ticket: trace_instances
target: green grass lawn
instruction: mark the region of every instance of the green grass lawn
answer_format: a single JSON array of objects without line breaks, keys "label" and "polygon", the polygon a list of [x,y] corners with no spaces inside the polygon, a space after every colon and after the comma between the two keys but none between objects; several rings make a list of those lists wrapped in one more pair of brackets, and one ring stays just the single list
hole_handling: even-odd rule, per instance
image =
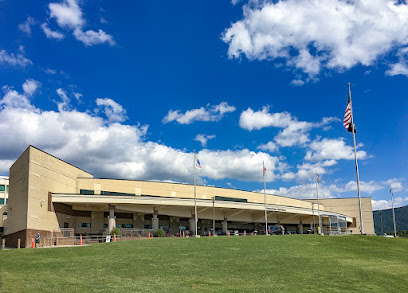
[{"label": "green grass lawn", "polygon": [[150,239],[99,244],[85,247],[9,250],[0,252],[2,292],[181,292],[202,291],[221,292],[225,291],[234,292],[408,292],[408,239],[396,239],[371,236],[328,236],[306,235],[287,235],[283,236],[238,236],[225,237]]}]

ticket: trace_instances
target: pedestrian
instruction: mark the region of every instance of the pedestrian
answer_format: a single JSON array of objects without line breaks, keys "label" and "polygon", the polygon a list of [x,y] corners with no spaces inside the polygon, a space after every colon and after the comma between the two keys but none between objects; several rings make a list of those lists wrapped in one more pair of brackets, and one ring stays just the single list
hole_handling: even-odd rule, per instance
[{"label": "pedestrian", "polygon": [[40,246],[40,242],[41,238],[39,231],[38,232],[35,238],[35,246],[37,249],[37,243],[39,247]]}]

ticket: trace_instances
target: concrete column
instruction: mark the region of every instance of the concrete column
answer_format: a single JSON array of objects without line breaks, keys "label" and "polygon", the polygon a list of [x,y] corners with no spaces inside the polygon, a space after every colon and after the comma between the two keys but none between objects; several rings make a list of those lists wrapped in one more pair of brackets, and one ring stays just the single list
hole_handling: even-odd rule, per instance
[{"label": "concrete column", "polygon": [[195,218],[191,218],[189,221],[189,230],[191,234],[195,235]]},{"label": "concrete column", "polygon": [[114,215],[114,207],[115,209],[114,205],[109,205],[109,210],[108,227],[108,232],[110,233],[111,230],[116,227],[116,222],[115,218],[116,218]]},{"label": "concrete column", "polygon": [[225,218],[223,222],[221,222],[222,226],[222,232],[227,232],[228,228],[227,222],[227,218],[226,220]]},{"label": "concrete column", "polygon": [[158,228],[159,230],[159,224],[158,211],[155,210],[153,215],[152,222],[152,229],[156,231]]}]

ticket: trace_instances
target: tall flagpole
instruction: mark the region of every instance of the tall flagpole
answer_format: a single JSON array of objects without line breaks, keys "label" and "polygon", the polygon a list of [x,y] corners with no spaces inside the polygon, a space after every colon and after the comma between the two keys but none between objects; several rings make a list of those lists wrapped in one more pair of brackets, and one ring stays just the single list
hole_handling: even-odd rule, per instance
[{"label": "tall flagpole", "polygon": [[392,201],[392,208],[393,216],[394,232],[394,237],[396,237],[396,226],[395,215],[394,208],[393,197],[393,193],[392,188],[390,188],[390,192]]},{"label": "tall flagpole", "polygon": [[318,207],[318,214],[319,222],[318,233],[319,235],[322,234],[322,220],[320,212],[320,206],[318,190],[318,174],[316,173],[315,175],[316,179],[315,177],[316,183],[316,191]]},{"label": "tall flagpole", "polygon": [[196,192],[196,160],[195,149],[194,152],[193,164],[194,174],[194,195],[195,213],[195,235],[197,238],[198,234],[198,224],[197,209]]},{"label": "tall flagpole", "polygon": [[360,230],[361,234],[364,234],[363,217],[362,212],[362,208],[360,192],[360,186],[359,175],[357,158],[356,147],[355,130],[355,126],[353,114],[353,110],[352,103],[351,94],[350,83],[348,83],[349,91],[350,104],[351,112],[351,118],[353,139],[354,147],[355,162],[357,181],[357,187],[358,195],[359,207],[360,221],[360,225],[361,229]]},{"label": "tall flagpole", "polygon": [[265,174],[266,168],[265,170],[264,160],[263,162],[263,173],[264,189],[264,201],[265,217],[265,234],[268,235],[268,221],[267,216],[266,199],[266,187],[265,178]]}]

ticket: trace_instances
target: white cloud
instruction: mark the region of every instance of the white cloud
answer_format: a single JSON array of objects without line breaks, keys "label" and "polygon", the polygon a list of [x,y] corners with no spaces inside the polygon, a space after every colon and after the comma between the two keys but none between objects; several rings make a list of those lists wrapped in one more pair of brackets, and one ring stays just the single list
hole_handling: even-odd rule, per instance
[{"label": "white cloud", "polygon": [[269,113],[269,107],[265,106],[259,111],[254,111],[250,108],[242,112],[240,117],[239,124],[241,128],[251,131],[254,130],[258,130],[267,127],[283,128],[274,139],[277,145],[285,147],[296,145],[303,145],[310,141],[308,131],[313,128],[322,127],[334,121],[338,120],[337,118],[329,117],[324,117],[321,122],[316,123],[301,121],[287,112]]},{"label": "white cloud", "polygon": [[32,96],[39,87],[41,87],[41,83],[35,80],[31,79],[28,79],[23,83],[22,87],[25,94],[29,96]]},{"label": "white cloud", "polygon": [[259,145],[257,148],[261,150],[270,152],[274,152],[278,150],[278,146],[272,141],[267,142],[269,143]]},{"label": "white cloud", "polygon": [[26,21],[23,23],[18,25],[19,30],[23,32],[28,36],[31,36],[32,33],[31,26],[35,24],[37,22],[30,16],[28,16]]},{"label": "white cloud", "polygon": [[[365,181],[360,181],[360,192],[365,193],[371,194],[377,191],[384,189],[384,186],[374,181],[364,182]],[[349,191],[357,191],[357,185],[356,181],[350,181],[345,185],[344,192]]]},{"label": "white cloud", "polygon": [[91,46],[99,44],[107,43],[112,46],[116,44],[112,36],[104,32],[103,30],[99,29],[98,32],[91,30],[89,30],[85,32],[80,29],[75,29],[74,31],[74,35],[76,39],[82,42],[87,46]]},{"label": "white cloud", "polygon": [[203,147],[206,147],[208,140],[213,139],[217,136],[215,135],[209,135],[201,134],[197,134],[194,140],[199,141]]},{"label": "white cloud", "polygon": [[70,99],[67,95],[67,94],[62,88],[58,88],[56,91],[59,96],[61,99],[62,100],[57,102],[58,108],[60,112],[64,111],[68,111],[70,108]]},{"label": "white cloud", "polygon": [[4,63],[8,64],[12,66],[20,66],[24,67],[28,65],[32,65],[32,63],[31,61],[20,54],[16,54],[12,53],[10,54],[8,53],[4,50],[0,50],[0,63]]},{"label": "white cloud", "polygon": [[393,64],[390,65],[390,69],[386,72],[386,74],[391,76],[400,75],[404,75],[408,77],[408,47],[407,47],[400,49],[397,54],[399,61],[400,62]]},{"label": "white cloud", "polygon": [[[274,195],[284,196],[287,197],[301,199],[312,199],[316,198],[316,187],[315,183],[308,183],[310,184],[297,185],[289,188],[281,187],[278,189],[266,189],[266,193]],[[335,197],[332,191],[329,187],[323,186],[319,186],[319,198],[331,198]]]},{"label": "white cloud", "polygon": [[283,128],[288,126],[292,120],[292,116],[288,112],[274,113],[269,113],[269,107],[264,106],[261,111],[254,111],[250,108],[242,112],[240,117],[239,124],[241,128],[251,131],[254,130],[258,130],[267,127],[278,127]]},{"label": "white cloud", "polygon": [[48,26],[46,23],[44,23],[40,25],[47,38],[54,39],[63,39],[64,37],[65,36],[61,33],[56,31],[52,31]]},{"label": "white cloud", "polygon": [[393,190],[393,192],[399,192],[403,190],[403,186],[401,180],[396,178],[392,178],[382,183],[385,185],[392,188]]},{"label": "white cloud", "polygon": [[[317,161],[318,160],[326,160],[330,159],[337,160],[343,159],[348,160],[354,160],[354,151],[353,147],[345,144],[344,139],[325,139],[312,141],[309,145],[309,149],[306,154],[305,160]],[[361,150],[362,151],[357,151],[357,158],[363,160],[369,158],[366,152]],[[358,147],[362,147],[361,143]]]},{"label": "white cloud", "polygon": [[245,181],[262,181],[262,162],[265,162],[265,166],[267,166],[266,179],[268,181],[273,181],[276,177],[275,171],[277,170],[279,161],[278,157],[273,157],[268,154],[261,152],[254,152],[247,149],[239,150],[226,150],[212,151],[205,149],[198,153],[202,168],[202,175],[214,179],[232,178]]},{"label": "white cloud", "polygon": [[[0,101],[0,106],[5,109],[18,108],[28,109],[32,109],[33,108],[28,98],[24,95],[19,93],[15,90],[9,87],[5,86],[1,87],[5,93],[3,97]],[[12,125],[9,126],[12,127]]]},{"label": "white cloud", "polygon": [[[372,207],[373,211],[379,210],[388,209],[392,208],[392,201],[390,200],[373,200],[372,198]],[[394,198],[394,208],[400,207],[408,204],[408,197],[402,198],[404,197],[398,197]]]},{"label": "white cloud", "polygon": [[[146,180],[173,180],[181,182],[192,182],[192,153],[177,149],[151,141],[145,139],[148,125],[130,125],[107,122],[97,114],[92,115],[90,111],[84,112],[66,108],[58,107],[58,111],[44,111],[31,105],[27,97],[9,89],[6,97],[0,101],[0,136],[2,140],[0,147],[0,168],[5,171],[27,146],[31,144],[94,174],[95,176]],[[215,179],[229,178],[248,181],[262,181],[262,160],[266,163],[269,169],[267,180],[272,181],[276,176],[273,172],[278,164],[280,159],[261,152],[252,152],[247,149],[241,150],[219,150],[215,151],[205,150],[198,153],[202,166],[200,176]],[[69,102],[69,98],[63,89],[57,89],[62,101]]]},{"label": "white cloud", "polygon": [[284,180],[309,180],[313,178],[315,178],[316,173],[320,175],[326,174],[327,172],[326,168],[331,167],[337,164],[337,160],[325,160],[325,161],[314,163],[310,163],[306,162],[302,164],[298,164],[297,167],[297,172],[287,172],[283,174],[282,174],[281,178]]},{"label": "white cloud", "polygon": [[[65,0],[61,3],[49,3],[49,10],[51,18],[55,18],[58,24],[61,28],[65,28],[73,31],[73,34],[75,38],[83,43],[87,46],[91,46],[100,44],[107,43],[112,46],[116,44],[112,36],[100,29],[98,31],[90,30],[85,31],[84,27],[86,23],[81,9],[78,4],[79,1],[73,0]],[[64,37],[61,33],[52,31],[48,28],[45,22],[42,27],[48,38],[54,38],[61,39]]]},{"label": "white cloud", "polygon": [[295,79],[291,81],[291,84],[295,86],[302,86],[306,83],[301,79]]},{"label": "white cloud", "polygon": [[108,98],[102,99],[98,98],[96,101],[97,106],[99,106],[105,114],[108,119],[109,122],[122,122],[126,120],[127,120],[126,111],[121,105],[117,103],[113,100]]},{"label": "white cloud", "polygon": [[287,65],[311,76],[315,76],[324,68],[348,69],[359,64],[366,66],[372,65],[381,57],[397,48],[405,46],[408,42],[408,7],[405,1],[373,0],[366,0],[354,1],[340,0],[320,1],[314,0],[308,1],[288,0],[286,1],[249,1],[249,4],[243,6],[243,19],[234,23],[226,30],[222,36],[223,41],[229,44],[228,52],[229,58],[238,58],[243,54],[249,59],[286,61]]},{"label": "white cloud", "polygon": [[74,97],[78,100],[76,101],[80,101],[82,96],[84,96],[80,93],[75,92],[73,93]]},{"label": "white cloud", "polygon": [[82,12],[78,4],[78,1],[72,0],[65,0],[61,3],[50,3],[49,6],[50,16],[55,19],[60,27],[67,27],[71,29],[74,29],[78,27],[82,27],[85,23],[85,21],[82,16]]},{"label": "white cloud", "polygon": [[170,110],[167,115],[163,118],[162,122],[165,124],[174,121],[176,121],[181,124],[190,124],[196,121],[218,121],[222,119],[225,113],[235,112],[236,108],[231,106],[226,102],[222,102],[218,105],[213,106],[207,105],[208,106],[195,109],[189,110],[184,113],[181,112],[181,110]]},{"label": "white cloud", "polygon": [[[267,189],[266,192],[270,194],[291,197],[301,199],[311,199],[316,198],[316,182],[292,186],[288,188],[282,187],[278,189]],[[327,198],[340,197],[341,194],[346,193],[357,190],[356,181],[351,181],[346,184],[342,185],[330,184],[332,185],[327,185],[321,180],[318,188],[319,194],[319,198]],[[360,183],[360,190],[362,195],[367,194],[371,194],[377,191],[382,190],[387,187],[380,183],[373,181],[366,182],[362,181]],[[390,201],[380,200],[378,201],[372,200],[373,204],[373,210],[377,210],[379,206],[391,205]],[[399,199],[395,199],[396,204],[400,206],[402,205],[401,196]],[[408,197],[404,199],[408,202]],[[313,176],[310,178],[314,178],[314,173]]]}]

